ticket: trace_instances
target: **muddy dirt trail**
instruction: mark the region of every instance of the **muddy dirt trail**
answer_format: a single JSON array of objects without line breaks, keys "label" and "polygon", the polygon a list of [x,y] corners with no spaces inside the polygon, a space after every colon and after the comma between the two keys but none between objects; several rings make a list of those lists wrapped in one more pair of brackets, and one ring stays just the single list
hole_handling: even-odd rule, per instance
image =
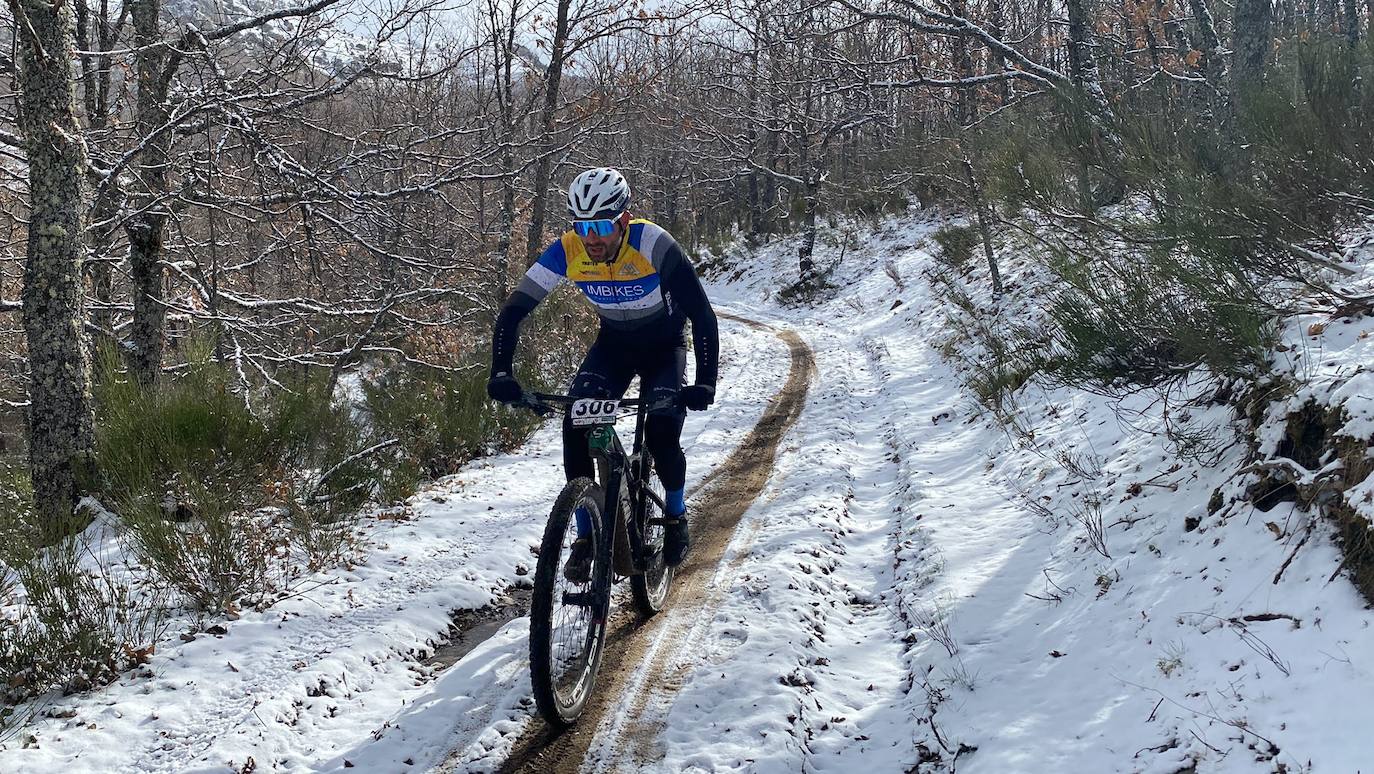
[{"label": "muddy dirt trail", "polygon": [[[583,717],[573,727],[558,733],[540,719],[534,720],[500,771],[507,772],[575,772],[587,768],[598,770],[632,769],[657,757],[653,746],[686,670],[678,665],[698,623],[711,614],[719,594],[710,587],[742,516],[761,493],[772,472],[779,444],[801,413],[816,366],[810,349],[800,337],[789,331],[775,331],[790,349],[791,363],[788,378],[750,434],[722,465],[706,478],[691,498],[693,538],[692,553],[678,572],[666,610],[648,621],[640,621],[628,605],[618,608],[609,624],[605,651],[594,694]],[[721,315],[756,328],[771,329],[766,325],[731,315]]]}]

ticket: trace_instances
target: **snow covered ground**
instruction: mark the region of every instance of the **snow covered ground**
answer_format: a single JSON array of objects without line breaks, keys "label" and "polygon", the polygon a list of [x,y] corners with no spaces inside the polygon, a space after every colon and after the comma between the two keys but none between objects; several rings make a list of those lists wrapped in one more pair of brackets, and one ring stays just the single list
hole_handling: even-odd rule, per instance
[{"label": "snow covered ground", "polygon": [[[927,238],[938,222],[892,220],[860,236],[835,275],[842,288],[814,309],[782,310],[768,303],[795,257],[786,243],[763,249],[754,261],[758,271],[717,292],[766,319],[801,330],[814,347],[822,380],[774,484],[775,496],[752,513],[755,551],[723,585],[735,589],[716,617],[710,643],[672,712],[662,770],[907,771],[922,760],[968,771],[1367,771],[1374,767],[1374,747],[1362,733],[1374,720],[1371,614],[1345,577],[1330,579],[1341,562],[1327,523],[1318,521],[1307,544],[1294,552],[1310,517],[1283,501],[1265,513],[1238,499],[1248,479],[1234,476],[1246,457],[1230,407],[1212,404],[1168,419],[1200,445],[1192,458],[1181,458],[1164,433],[1164,407],[1153,394],[1114,400],[1030,383],[1009,411],[1034,438],[1007,433],[973,402],[935,348],[971,349],[959,332],[973,321],[931,293],[921,274],[934,266]],[[1309,353],[1301,375],[1317,381],[1283,405],[1293,411],[1312,394],[1345,397],[1354,428],[1374,405],[1360,383],[1372,322],[1311,336],[1310,320],[1298,319],[1284,331],[1290,352]],[[995,305],[978,269],[965,282],[984,321],[1004,325],[1031,321],[1037,297],[1030,267],[1005,254],[1003,271],[1019,290]],[[1262,432],[1271,451],[1282,431],[1282,407]],[[1222,510],[1211,516],[1207,502],[1218,487],[1227,497]]]},{"label": "snow covered ground", "polygon": [[[1374,769],[1374,679],[1372,615],[1344,577],[1329,580],[1341,562],[1324,521],[1294,554],[1310,518],[1283,501],[1265,513],[1239,500],[1246,449],[1234,440],[1231,408],[1207,404],[1168,421],[1193,429],[1199,452],[1183,459],[1163,432],[1163,404],[1146,394],[1118,401],[1030,383],[1007,411],[1035,435],[1009,433],[968,396],[958,369],[937,350],[977,355],[960,331],[969,321],[935,292],[922,274],[936,266],[930,235],[942,222],[916,211],[852,233],[831,297],[811,307],[783,307],[775,299],[796,258],[789,240],[767,245],[710,290],[720,307],[800,334],[813,348],[818,370],[806,408],[779,451],[773,478],[741,523],[711,586],[718,604],[677,647],[672,681],[648,679],[666,730],[649,745],[652,771],[843,772],[965,771],[974,772],[1351,772]],[[242,771],[251,757],[257,771],[489,771],[497,767],[531,719],[524,619],[512,621],[446,671],[422,663],[458,609],[480,607],[528,581],[543,516],[561,481],[556,428],[546,426],[520,454],[479,462],[416,497],[402,520],[374,520],[376,546],[366,561],[300,597],[226,624],[227,634],[165,644],[144,671],[94,694],[53,701],[33,726],[0,747],[2,772]],[[690,491],[747,433],[787,374],[787,348],[768,332],[726,322],[720,400],[713,412],[691,415],[686,433]],[[1285,337],[1326,379],[1321,395],[1343,395],[1356,419],[1371,413],[1357,365],[1370,359],[1369,321],[1313,335],[1303,319]],[[1033,270],[1007,255],[1003,269],[1016,287],[996,311],[977,271],[964,280],[986,322],[1009,324],[1033,315]],[[587,770],[636,770],[645,759],[622,754],[621,723],[606,723]],[[841,252],[833,245],[818,253],[822,266]],[[1225,501],[1219,511],[1207,506],[1217,488]]]}]

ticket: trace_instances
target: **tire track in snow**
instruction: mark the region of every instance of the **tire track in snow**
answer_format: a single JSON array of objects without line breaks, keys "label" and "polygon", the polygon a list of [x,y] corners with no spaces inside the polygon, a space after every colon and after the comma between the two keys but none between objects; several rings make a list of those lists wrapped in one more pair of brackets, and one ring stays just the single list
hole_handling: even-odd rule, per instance
[{"label": "tire track in snow", "polygon": [[757,545],[748,545],[718,574],[712,616],[701,616],[688,636],[663,641],[672,652],[672,675],[649,684],[650,700],[627,710],[615,734],[605,735],[589,770],[624,772],[725,769],[824,772],[903,770],[916,761],[909,744],[909,690],[898,621],[887,597],[891,585],[892,525],[906,500],[891,435],[872,423],[873,409],[893,404],[882,342],[864,337],[856,342],[820,328],[808,331],[827,377],[807,409],[807,422],[789,438],[789,451],[768,484],[768,505],[754,507],[743,529]]},{"label": "tire track in snow", "polygon": [[[779,444],[800,416],[816,368],[810,347],[792,331],[776,332],[787,345],[792,359],[787,381],[741,446],[703,482],[698,494],[693,498],[695,537],[692,555],[679,571],[667,609],[638,627],[631,612],[614,616],[608,630],[606,651],[592,704],[577,725],[557,734],[541,721],[535,722],[501,769],[510,772],[573,772],[605,755],[606,746],[621,736],[620,719],[641,714],[652,699],[651,682],[661,678],[671,685],[683,676],[681,668],[671,669],[679,650],[664,644],[685,641],[712,609],[721,591],[714,586],[715,579],[731,565],[722,563],[729,545],[736,562],[745,553],[750,535],[735,536],[735,526],[766,485],[771,473]],[[762,330],[770,326],[729,315],[721,315]],[[639,727],[636,734],[652,734],[651,728]]]}]

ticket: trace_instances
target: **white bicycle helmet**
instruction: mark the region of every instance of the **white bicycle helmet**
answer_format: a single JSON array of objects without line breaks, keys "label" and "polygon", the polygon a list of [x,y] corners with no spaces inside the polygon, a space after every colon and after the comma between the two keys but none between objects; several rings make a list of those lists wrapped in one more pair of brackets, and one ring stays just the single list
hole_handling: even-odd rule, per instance
[{"label": "white bicycle helmet", "polygon": [[589,220],[615,217],[627,210],[630,202],[631,191],[627,181],[619,171],[605,166],[584,171],[574,178],[568,189],[568,204],[571,217],[577,220]]}]

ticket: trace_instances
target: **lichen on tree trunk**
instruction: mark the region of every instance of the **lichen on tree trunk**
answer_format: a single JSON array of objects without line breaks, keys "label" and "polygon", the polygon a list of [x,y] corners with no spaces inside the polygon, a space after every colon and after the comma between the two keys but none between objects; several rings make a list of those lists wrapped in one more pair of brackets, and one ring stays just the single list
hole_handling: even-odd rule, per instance
[{"label": "lichen on tree trunk", "polygon": [[45,538],[51,539],[71,529],[71,514],[83,470],[92,460],[93,432],[89,362],[83,326],[84,296],[81,268],[84,251],[83,217],[84,205],[83,177],[87,161],[86,148],[75,119],[74,88],[70,65],[75,56],[73,7],[69,1],[8,0],[17,25],[19,120],[29,167],[30,213],[22,304],[30,369],[29,449],[36,515]]}]

